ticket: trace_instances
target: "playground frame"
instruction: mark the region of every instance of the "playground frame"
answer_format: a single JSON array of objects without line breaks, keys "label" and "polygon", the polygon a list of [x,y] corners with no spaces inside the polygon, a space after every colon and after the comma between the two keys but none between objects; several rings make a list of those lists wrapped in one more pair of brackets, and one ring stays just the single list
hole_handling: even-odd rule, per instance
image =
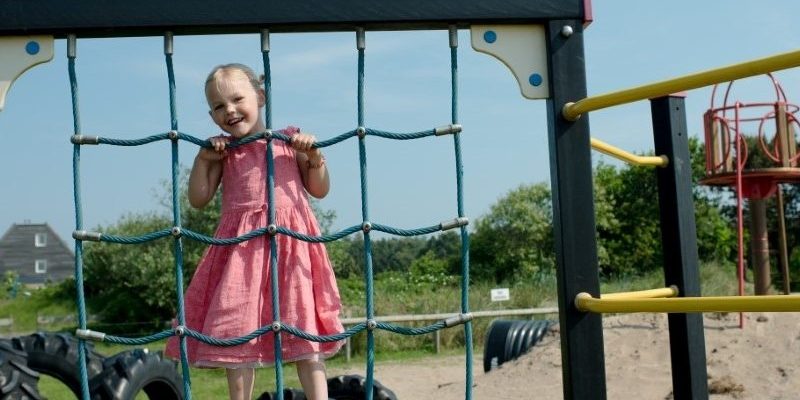
[{"label": "playground frame", "polygon": [[[558,286],[564,399],[606,399],[602,320],[601,314],[581,311],[576,304],[578,293],[586,293],[595,298],[600,298],[593,196],[591,152],[588,111],[610,105],[650,98],[656,154],[670,161],[656,170],[659,194],[665,285],[678,287],[680,297],[700,296],[691,174],[684,100],[681,95],[673,95],[673,89],[685,90],[702,85],[662,84],[655,91],[629,90],[622,96],[606,96],[612,101],[604,105],[605,100],[586,101],[586,71],[584,61],[584,28],[592,18],[590,0],[515,0],[475,1],[428,0],[378,1],[330,0],[324,1],[230,0],[222,8],[217,1],[203,0],[112,2],[89,0],[79,2],[4,0],[0,9],[0,36],[47,34],[61,39],[72,33],[80,38],[103,37],[159,36],[168,31],[177,35],[193,34],[256,33],[266,28],[273,32],[325,32],[329,31],[446,29],[450,26],[465,28],[475,24],[540,24],[545,30],[550,94],[547,100],[548,132]],[[696,313],[672,313],[668,316],[674,399],[708,399],[704,335],[701,315]],[[740,67],[735,74],[704,74],[703,85],[763,73]],[[782,54],[780,67],[771,65],[765,68],[786,68],[800,65],[800,52]]]}]

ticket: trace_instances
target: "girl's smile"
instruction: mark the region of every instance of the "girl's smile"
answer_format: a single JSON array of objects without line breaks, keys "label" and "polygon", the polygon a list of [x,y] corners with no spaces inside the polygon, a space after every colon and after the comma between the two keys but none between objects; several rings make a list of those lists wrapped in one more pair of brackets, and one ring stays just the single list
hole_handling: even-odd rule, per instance
[{"label": "girl's smile", "polygon": [[213,81],[207,84],[206,93],[210,109],[209,112],[214,122],[226,132],[235,137],[240,138],[265,129],[260,113],[260,108],[264,105],[265,99],[262,91],[256,90],[243,72],[236,70],[221,71],[219,76]]}]

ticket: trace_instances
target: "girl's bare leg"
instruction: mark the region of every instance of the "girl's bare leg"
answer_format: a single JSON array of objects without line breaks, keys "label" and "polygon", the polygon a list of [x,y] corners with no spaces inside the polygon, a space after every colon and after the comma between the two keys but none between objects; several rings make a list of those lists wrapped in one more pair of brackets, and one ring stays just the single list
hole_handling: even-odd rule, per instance
[{"label": "girl's bare leg", "polygon": [[229,390],[229,396],[231,400],[251,400],[254,386],[254,368],[238,368],[236,369],[226,369],[227,378]]},{"label": "girl's bare leg", "polygon": [[296,362],[297,373],[307,399],[310,400],[328,400],[328,396],[325,365],[323,361],[311,360],[301,360]]}]

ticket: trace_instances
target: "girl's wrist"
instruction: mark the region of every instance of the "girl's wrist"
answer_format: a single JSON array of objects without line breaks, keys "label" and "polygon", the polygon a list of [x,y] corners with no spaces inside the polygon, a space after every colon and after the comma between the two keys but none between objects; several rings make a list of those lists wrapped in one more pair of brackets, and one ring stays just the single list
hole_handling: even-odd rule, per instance
[{"label": "girl's wrist", "polygon": [[306,164],[308,169],[314,169],[321,168],[324,164],[325,166],[325,158],[320,152],[318,155],[314,156],[309,155],[308,160],[307,158]]}]

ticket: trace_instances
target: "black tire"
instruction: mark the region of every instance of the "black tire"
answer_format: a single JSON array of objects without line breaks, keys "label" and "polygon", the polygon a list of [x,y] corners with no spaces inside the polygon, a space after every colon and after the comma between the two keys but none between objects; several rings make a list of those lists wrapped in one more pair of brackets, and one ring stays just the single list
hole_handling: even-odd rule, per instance
[{"label": "black tire", "polygon": [[[328,387],[328,397],[337,400],[362,400],[366,398],[366,380],[363,376],[357,375],[342,375],[327,379]],[[373,400],[397,400],[396,394],[384,386],[378,381],[373,379]]]},{"label": "black tire", "polygon": [[35,371],[27,367],[27,361],[25,353],[12,348],[8,342],[0,342],[0,400],[42,400],[43,398],[38,391],[38,386],[39,374]]},{"label": "black tire", "polygon": [[[283,400],[306,400],[306,396],[302,390],[292,389],[283,389]],[[255,400],[272,400],[277,399],[276,392],[264,392]]]},{"label": "black tire", "polygon": [[484,371],[488,372],[506,362],[517,358],[528,351],[546,334],[552,322],[545,320],[495,320],[489,325],[484,347]]},{"label": "black tire", "polygon": [[164,359],[161,352],[150,353],[145,349],[136,349],[122,352],[106,359],[103,364],[103,371],[90,381],[91,400],[133,400],[142,390],[150,399],[167,400],[184,400],[183,379],[176,369],[177,363],[173,361]]},{"label": "black tire", "polygon": [[[12,338],[11,343],[14,349],[26,352],[28,357],[28,367],[38,372],[55,378],[70,388],[77,398],[81,398],[81,378],[78,366],[79,360],[79,345],[78,340],[69,334],[61,333],[54,333],[38,332],[28,336]],[[86,358],[87,375],[90,380],[103,370],[103,356],[93,350],[93,343],[86,342],[85,352]]]},{"label": "black tire", "polygon": [[488,372],[493,368],[498,366],[505,362],[506,346],[506,339],[509,330],[514,321],[504,320],[495,320],[487,328],[488,332],[485,336],[483,364],[484,364],[484,372]]}]

